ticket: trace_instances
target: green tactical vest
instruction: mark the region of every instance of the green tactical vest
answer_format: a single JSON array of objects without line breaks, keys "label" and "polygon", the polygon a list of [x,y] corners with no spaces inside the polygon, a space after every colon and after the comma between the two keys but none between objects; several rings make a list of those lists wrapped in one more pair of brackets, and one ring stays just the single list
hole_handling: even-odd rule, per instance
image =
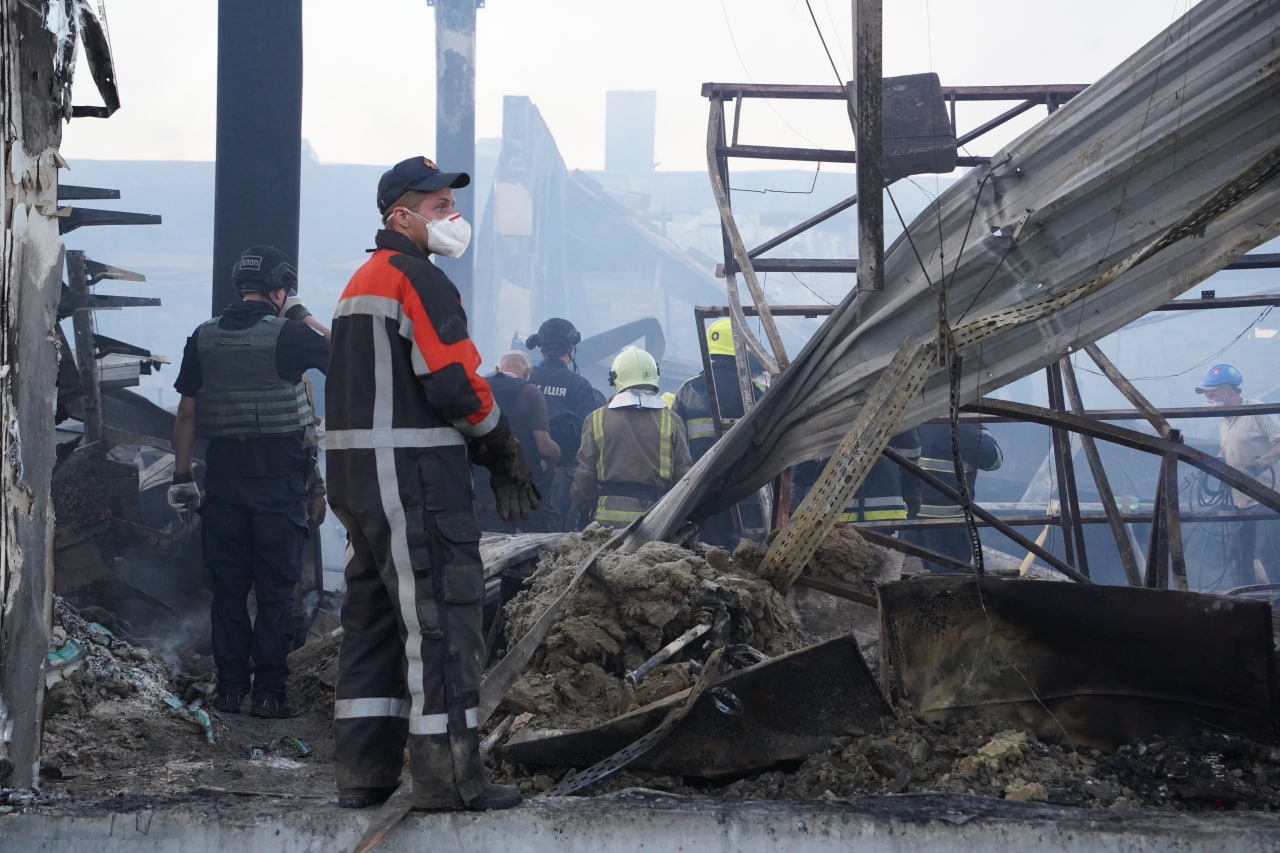
[{"label": "green tactical vest", "polygon": [[197,342],[202,374],[202,386],[197,393],[196,422],[197,436],[206,439],[239,439],[263,436],[280,436],[300,432],[312,424],[312,413],[303,382],[291,383],[279,377],[276,365],[276,343],[285,320],[268,316],[248,329],[232,330],[220,328],[216,317],[208,321],[198,329]]}]

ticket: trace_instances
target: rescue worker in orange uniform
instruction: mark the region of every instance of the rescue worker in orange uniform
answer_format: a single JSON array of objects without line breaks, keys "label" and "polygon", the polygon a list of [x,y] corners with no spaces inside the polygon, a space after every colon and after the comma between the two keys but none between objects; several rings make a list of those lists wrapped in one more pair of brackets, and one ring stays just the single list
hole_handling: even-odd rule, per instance
[{"label": "rescue worker in orange uniform", "polygon": [[517,789],[487,780],[479,751],[479,688],[485,648],[481,617],[485,585],[479,549],[480,529],[473,510],[472,461],[488,467],[498,512],[506,521],[524,518],[539,502],[529,464],[479,369],[482,360],[472,342],[458,289],[432,261],[432,254],[458,258],[469,244],[470,228],[455,208],[453,190],[469,185],[468,174],[442,172],[427,158],[413,157],[394,166],[378,181],[377,202],[384,226],[376,235],[374,252],[350,279],[335,312],[327,387],[327,455],[330,504],[350,536],[334,716],[335,768],[340,806],[361,808],[386,800],[399,784],[407,742],[414,808],[425,810],[508,808],[522,799]]}]

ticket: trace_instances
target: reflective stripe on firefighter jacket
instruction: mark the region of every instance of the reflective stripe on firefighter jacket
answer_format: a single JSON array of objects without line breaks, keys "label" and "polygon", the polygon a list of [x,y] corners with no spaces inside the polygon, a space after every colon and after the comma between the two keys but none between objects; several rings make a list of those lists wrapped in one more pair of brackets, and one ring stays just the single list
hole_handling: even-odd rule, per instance
[{"label": "reflective stripe on firefighter jacket", "polygon": [[[858,523],[862,521],[902,520],[908,515],[908,508],[920,500],[920,482],[887,457],[881,456],[836,519],[837,523]],[[796,465],[792,481],[792,508],[796,507],[813,486],[829,460],[814,460]],[[888,441],[891,447],[909,460],[916,460],[920,455],[920,433],[914,427],[893,435]]]},{"label": "reflective stripe on firefighter jacket", "polygon": [[584,425],[576,472],[571,491],[573,503],[580,505],[595,496],[595,520],[602,524],[622,527],[639,517],[692,466],[683,422],[668,407],[648,408],[626,406],[615,408],[603,407],[595,410]]},{"label": "reflective stripe on firefighter jacket", "polygon": [[[973,424],[960,424],[957,439],[968,490],[972,495],[977,470],[997,470],[1003,463],[1001,448],[985,427]],[[922,444],[919,466],[953,488],[959,488],[952,453],[950,427],[945,424],[926,424],[919,427]],[[940,518],[955,517],[962,514],[961,508],[948,497],[925,484],[922,488],[922,501],[919,516],[925,518]]]},{"label": "reflective stripe on firefighter jacket", "polygon": [[[838,522],[853,523],[865,521],[902,520],[908,517],[906,495],[910,494],[914,499],[919,493],[918,480],[901,470],[898,465],[882,455],[875,463],[860,487],[850,499],[837,518]],[[913,428],[892,436],[889,443],[903,456],[913,461],[917,460],[921,451],[919,433]]]},{"label": "reflective stripe on firefighter jacket", "polygon": [[197,394],[196,422],[197,436],[206,439],[235,439],[299,433],[314,423],[304,382],[293,383],[279,376],[277,369],[276,348],[281,329],[287,321],[278,317],[268,316],[246,329],[222,329],[216,317],[202,324],[196,332],[203,381]]}]

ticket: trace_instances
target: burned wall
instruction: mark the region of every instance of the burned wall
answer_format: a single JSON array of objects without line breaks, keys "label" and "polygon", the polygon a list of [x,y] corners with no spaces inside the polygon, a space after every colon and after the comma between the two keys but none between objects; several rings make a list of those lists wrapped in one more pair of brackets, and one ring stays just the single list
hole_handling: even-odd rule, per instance
[{"label": "burned wall", "polygon": [[50,481],[54,456],[54,411],[58,354],[53,331],[61,279],[62,249],[56,215],[58,155],[70,73],[67,49],[74,32],[72,0],[33,4],[19,0],[0,0],[0,113],[3,231],[0,247],[0,784],[26,788],[38,783],[42,689],[41,665],[48,647],[52,586]]}]

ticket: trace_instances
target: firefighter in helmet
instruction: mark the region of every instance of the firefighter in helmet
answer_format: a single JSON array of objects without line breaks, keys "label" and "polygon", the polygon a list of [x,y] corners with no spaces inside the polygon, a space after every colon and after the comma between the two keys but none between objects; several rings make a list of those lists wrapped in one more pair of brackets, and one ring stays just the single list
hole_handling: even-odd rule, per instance
[{"label": "firefighter in helmet", "polygon": [[616,393],[605,406],[595,409],[583,424],[577,467],[571,490],[572,500],[578,507],[593,501],[595,521],[608,526],[623,527],[642,515],[692,466],[684,423],[659,396],[659,369],[653,357],[642,349],[627,347],[613,359],[609,380]]},{"label": "firefighter in helmet", "polygon": [[[721,420],[731,422],[742,417],[745,411],[737,373],[732,320],[724,316],[707,327],[706,339],[718,412]],[[691,456],[696,462],[717,442],[707,375],[700,373],[683,383],[677,391],[672,406],[673,411],[683,419],[687,427]],[[730,511],[726,510],[708,518],[703,522],[699,538],[707,543],[731,548],[737,543]],[[762,524],[758,503],[753,499],[747,499],[738,505],[746,527]],[[765,390],[761,383],[753,379],[752,384],[753,399],[758,400]]]}]

